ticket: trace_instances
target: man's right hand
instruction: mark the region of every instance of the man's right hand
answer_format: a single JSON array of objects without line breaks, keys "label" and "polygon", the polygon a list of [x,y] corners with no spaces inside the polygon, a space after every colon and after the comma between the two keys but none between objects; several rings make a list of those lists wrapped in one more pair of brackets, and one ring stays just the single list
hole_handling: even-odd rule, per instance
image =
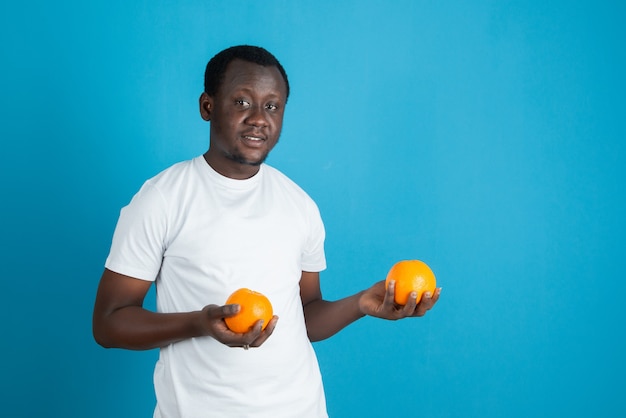
[{"label": "man's right hand", "polygon": [[230,330],[225,323],[224,318],[231,317],[237,314],[240,308],[238,304],[222,305],[208,305],[202,311],[203,317],[209,320],[204,322],[206,327],[206,335],[210,336],[220,342],[231,347],[258,347],[264,343],[271,335],[279,318],[275,314],[263,331],[263,324],[262,320],[257,321],[249,331],[245,333],[236,333]]}]

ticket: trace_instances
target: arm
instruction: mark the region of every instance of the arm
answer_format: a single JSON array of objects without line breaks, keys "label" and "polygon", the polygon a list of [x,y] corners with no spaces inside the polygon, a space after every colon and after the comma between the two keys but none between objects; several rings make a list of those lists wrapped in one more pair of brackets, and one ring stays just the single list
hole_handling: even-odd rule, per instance
[{"label": "arm", "polygon": [[232,333],[226,326],[223,318],[235,315],[239,310],[239,305],[208,305],[199,311],[180,313],[158,313],[149,311],[143,308],[143,302],[152,282],[130,277],[105,269],[100,282],[93,313],[93,332],[95,340],[101,345],[108,348],[114,347],[141,350],[162,347],[189,338],[204,336],[210,336],[229,346],[259,346],[270,336],[276,323],[276,317],[271,321],[265,330],[261,331],[262,323],[258,323],[248,332],[244,334]]},{"label": "arm", "polygon": [[321,299],[322,297],[318,272],[302,272],[300,284],[300,290],[304,311],[307,331],[309,338],[312,342],[319,341],[330,337],[335,334],[348,325],[364,316],[360,311],[358,302],[360,294],[353,295],[337,301],[332,302]]},{"label": "arm", "polygon": [[318,272],[303,272],[300,283],[300,289],[309,339],[314,342],[328,338],[335,334],[348,325],[366,315],[392,320],[408,317],[422,316],[435,305],[442,289],[436,289],[433,295],[425,294],[419,304],[416,301],[416,295],[412,293],[406,305],[400,307],[394,303],[394,297],[395,287],[392,281],[387,289],[385,289],[385,281],[380,281],[368,289],[340,300],[334,301],[326,301],[322,297]]}]

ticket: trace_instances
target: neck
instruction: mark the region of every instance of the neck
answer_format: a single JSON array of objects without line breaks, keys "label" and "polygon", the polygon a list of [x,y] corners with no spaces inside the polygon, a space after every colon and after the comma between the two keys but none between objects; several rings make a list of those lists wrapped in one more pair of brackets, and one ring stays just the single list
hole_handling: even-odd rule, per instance
[{"label": "neck", "polygon": [[228,165],[219,163],[222,162],[213,156],[210,150],[202,154],[205,160],[213,170],[226,177],[237,180],[243,180],[251,178],[259,172],[260,168],[260,164],[256,165],[241,163],[237,163],[233,160],[233,164]]}]

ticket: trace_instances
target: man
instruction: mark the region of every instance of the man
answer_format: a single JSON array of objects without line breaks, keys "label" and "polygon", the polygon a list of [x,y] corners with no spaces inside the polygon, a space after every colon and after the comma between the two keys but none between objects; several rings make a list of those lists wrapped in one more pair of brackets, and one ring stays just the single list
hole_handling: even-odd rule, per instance
[{"label": "man", "polygon": [[[287,75],[275,57],[261,47],[239,46],[222,51],[209,61],[205,74],[205,90],[199,100],[201,117],[210,123],[210,147],[204,155],[173,166],[146,182],[120,216],[98,291],[93,316],[94,338],[103,346],[141,350],[161,348],[154,375],[157,404],[154,417],[327,417],[320,371],[311,342],[327,338],[365,315],[391,319],[424,315],[438,300],[440,288],[417,303],[414,294],[404,307],[393,304],[394,284],[387,291],[382,280],[367,290],[334,302],[322,300],[318,273],[325,268],[324,229],[317,206],[305,192],[278,171],[263,162],[278,141],[289,91]],[[263,330],[261,320],[244,334],[233,333],[226,327],[224,318],[237,314],[239,305],[222,305],[230,293],[244,286],[267,295],[280,319],[275,315]],[[144,309],[142,303],[153,281],[157,287],[157,313]]]}]

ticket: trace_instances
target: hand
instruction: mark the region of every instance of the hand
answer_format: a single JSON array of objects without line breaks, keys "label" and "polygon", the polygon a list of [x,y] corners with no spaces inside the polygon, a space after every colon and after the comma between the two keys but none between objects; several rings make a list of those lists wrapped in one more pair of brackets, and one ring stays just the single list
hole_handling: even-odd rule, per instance
[{"label": "hand", "polygon": [[213,305],[207,305],[201,312],[205,330],[205,334],[210,336],[222,343],[231,347],[258,347],[264,343],[271,335],[275,327],[278,320],[278,316],[274,315],[264,330],[262,328],[263,324],[262,320],[257,321],[249,331],[245,333],[236,333],[230,330],[225,323],[224,318],[233,316],[238,313],[240,308],[238,304],[232,304],[223,306]]},{"label": "hand", "polygon": [[439,299],[441,288],[436,288],[433,295],[426,291],[418,304],[416,301],[416,293],[414,292],[410,295],[406,305],[398,305],[394,302],[395,286],[395,282],[392,280],[386,290],[384,280],[375,284],[370,288],[363,292],[359,300],[359,308],[363,314],[385,319],[394,320],[401,319],[407,317],[420,317],[425,315],[427,311],[431,309]]}]

